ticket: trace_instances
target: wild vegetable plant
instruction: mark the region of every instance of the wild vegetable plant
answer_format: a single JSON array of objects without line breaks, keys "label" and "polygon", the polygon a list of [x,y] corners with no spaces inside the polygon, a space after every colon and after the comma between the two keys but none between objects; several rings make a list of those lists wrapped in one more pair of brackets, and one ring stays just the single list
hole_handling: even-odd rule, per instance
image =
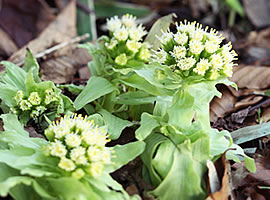
[{"label": "wild vegetable plant", "polygon": [[232,75],[232,69],[236,54],[231,48],[230,44],[221,45],[223,38],[218,32],[213,29],[208,32],[208,28],[203,29],[201,25],[194,22],[185,22],[177,25],[177,31],[174,33],[168,30],[159,37],[161,44],[160,48],[153,53],[152,59],[152,63],[140,69],[135,70],[137,74],[157,88],[163,88],[166,92],[170,90],[173,94],[171,97],[164,93],[157,97],[153,115],[148,113],[143,113],[141,119],[141,127],[135,131],[137,139],[146,141],[146,149],[142,156],[144,163],[144,177],[157,188],[149,193],[160,199],[202,199],[206,197],[206,186],[202,175],[206,172],[206,161],[211,160],[215,161],[222,153],[231,148],[226,154],[227,158],[240,163],[239,155],[245,159],[247,168],[251,171],[255,171],[254,160],[246,156],[240,147],[232,143],[232,139],[229,132],[225,131],[219,131],[211,128],[209,117],[209,106],[211,99],[215,96],[221,96],[215,86],[218,83],[233,84],[226,79]]},{"label": "wild vegetable plant", "polygon": [[84,118],[78,115],[66,116],[46,129],[45,134],[50,141],[39,138],[30,138],[28,133],[18,120],[16,115],[10,114],[1,115],[4,125],[4,131],[0,133],[0,196],[4,197],[10,194],[15,200],[38,199],[44,199],[53,200],[60,199],[69,200],[80,199],[84,200],[93,199],[98,200],[141,199],[136,195],[131,197],[125,192],[121,185],[111,178],[110,174],[143,152],[144,146],[144,142],[139,141],[123,145],[117,145],[113,147],[107,147],[105,146],[108,141],[107,136],[106,127],[101,116],[97,114]]},{"label": "wild vegetable plant", "polygon": [[[91,77],[86,86],[81,93],[76,99],[74,103],[77,110],[83,108],[87,103],[94,102],[92,109],[92,112],[100,109],[96,105],[98,104],[104,109],[125,119],[132,117],[139,120],[141,111],[146,109],[152,111],[153,98],[149,98],[147,102],[134,103],[130,101],[130,96],[149,97],[149,95],[143,91],[137,93],[133,93],[137,90],[131,86],[126,85],[120,81],[131,76],[134,68],[139,68],[142,64],[147,63],[151,55],[149,43],[143,43],[143,38],[147,33],[142,24],[137,24],[134,16],[127,14],[119,18],[116,16],[109,19],[108,18],[106,26],[109,31],[109,36],[103,36],[99,38],[97,44],[95,45],[89,43],[80,46],[88,49],[93,59],[89,64],[89,69],[91,73]],[[85,107],[89,113],[91,111],[90,106],[89,105]],[[143,106],[133,106],[141,103]]]},{"label": "wild vegetable plant", "polygon": [[71,100],[66,96],[61,93],[61,90],[56,87],[53,82],[49,81],[42,81],[39,76],[39,66],[35,58],[29,50],[26,55],[25,62],[23,68],[21,68],[10,62],[2,61],[1,63],[5,68],[5,72],[1,74],[0,79],[1,94],[0,92],[1,106],[2,110],[6,113],[10,112],[11,113],[18,115],[20,121],[24,124],[31,123],[35,124],[42,129],[46,128],[48,125],[48,121],[52,121],[61,114],[63,114],[74,111],[73,104]]}]

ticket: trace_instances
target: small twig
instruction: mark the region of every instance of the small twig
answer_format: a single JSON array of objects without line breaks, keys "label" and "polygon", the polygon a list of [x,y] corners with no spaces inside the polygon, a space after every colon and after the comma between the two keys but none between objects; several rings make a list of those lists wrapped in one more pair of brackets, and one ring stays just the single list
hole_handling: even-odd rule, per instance
[{"label": "small twig", "polygon": [[270,103],[270,99],[267,99],[258,104],[250,108],[249,111],[250,112],[268,103]]},{"label": "small twig", "polygon": [[82,3],[78,0],[76,2],[76,6],[81,10],[87,14],[92,14],[90,13],[94,12],[96,11],[92,10],[88,7]]},{"label": "small twig", "polygon": [[[40,58],[46,55],[50,54],[55,51],[67,46],[71,44],[73,44],[81,41],[84,40],[89,37],[89,35],[87,32],[86,34],[74,38],[69,41],[64,42],[54,46],[40,53],[39,53],[34,57],[39,58]],[[24,64],[24,61],[22,61],[17,64],[18,65],[20,66]]]}]

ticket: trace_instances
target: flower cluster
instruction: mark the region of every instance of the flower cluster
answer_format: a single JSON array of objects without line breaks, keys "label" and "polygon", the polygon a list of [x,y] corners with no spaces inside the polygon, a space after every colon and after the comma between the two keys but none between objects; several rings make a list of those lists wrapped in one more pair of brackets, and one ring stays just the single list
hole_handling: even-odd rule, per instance
[{"label": "flower cluster", "polygon": [[25,112],[29,113],[31,118],[35,120],[40,116],[48,109],[56,104],[59,104],[59,95],[57,95],[54,88],[50,88],[45,90],[45,92],[32,92],[28,95],[23,91],[22,90],[18,90],[14,98],[15,102],[16,102],[16,106],[10,108],[10,111],[15,114],[20,114],[24,112]]},{"label": "flower cluster", "polygon": [[46,146],[44,151],[47,155],[59,158],[58,167],[66,172],[69,172],[72,177],[79,179],[83,177],[86,174],[96,177],[102,174],[105,164],[111,164],[112,149],[108,147],[105,147],[106,143],[110,141],[106,132],[104,128],[95,126],[94,121],[88,121],[86,117],[84,118],[80,115],[75,114],[71,116],[66,116],[59,121],[55,123],[55,122],[46,129],[45,132],[46,137],[50,140],[50,144]]},{"label": "flower cluster", "polygon": [[162,64],[168,65],[176,72],[186,77],[194,75],[203,77],[210,80],[216,80],[220,76],[231,77],[232,75],[233,61],[237,59],[235,58],[237,55],[234,50],[231,50],[232,47],[230,43],[224,45],[220,45],[224,38],[215,30],[211,28],[208,33],[208,27],[202,30],[202,25],[195,22],[190,23],[185,21],[184,23],[177,24],[177,32],[173,34],[169,29],[157,38],[161,41],[161,46],[158,50],[154,52],[152,57],[154,62],[158,62]]},{"label": "flower cluster", "polygon": [[136,25],[136,17],[129,14],[125,14],[119,19],[117,15],[107,20],[107,28],[110,33],[110,38],[105,44],[106,49],[116,65],[123,66],[127,64],[128,60],[133,59],[139,60],[147,62],[151,55],[149,48],[149,43],[143,43],[142,40],[147,33],[142,25],[143,24]]}]

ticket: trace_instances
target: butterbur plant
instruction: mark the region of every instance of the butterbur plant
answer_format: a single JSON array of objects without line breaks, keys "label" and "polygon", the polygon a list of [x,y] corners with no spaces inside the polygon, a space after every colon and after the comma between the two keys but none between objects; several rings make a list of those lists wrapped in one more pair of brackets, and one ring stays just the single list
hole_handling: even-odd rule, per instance
[{"label": "butterbur plant", "polygon": [[232,69],[235,64],[233,62],[237,56],[230,43],[224,45],[220,45],[224,38],[215,30],[211,28],[209,33],[207,26],[204,30],[201,24],[194,22],[191,23],[186,21],[176,25],[176,33],[171,32],[169,29],[163,33],[161,37],[158,37],[162,45],[158,50],[154,52],[153,60],[170,67],[172,71],[183,79],[193,76],[198,76],[197,79],[216,80],[219,78],[230,77],[232,76]]},{"label": "butterbur plant", "polygon": [[[157,188],[149,193],[160,199],[202,199],[206,197],[206,186],[202,175],[206,172],[206,160],[216,161],[227,149],[226,157],[240,163],[239,156],[244,158],[248,169],[254,173],[255,169],[254,160],[245,155],[243,151],[240,147],[233,143],[229,132],[225,131],[219,131],[211,128],[209,117],[209,106],[211,99],[215,96],[221,96],[215,86],[217,83],[234,84],[226,79],[231,76],[236,54],[231,48],[230,44],[221,45],[223,38],[218,32],[212,29],[202,29],[202,25],[194,23],[185,22],[177,25],[177,32],[173,33],[169,31],[163,32],[158,38],[161,44],[160,48],[153,53],[152,58],[152,64],[146,66],[142,69],[136,70],[136,73],[154,86],[166,89],[157,98],[153,114],[143,113],[141,119],[141,127],[135,131],[137,139],[146,141],[146,149],[142,155],[144,166],[144,177]],[[167,90],[173,92],[172,97],[166,94]],[[148,76],[151,72],[152,76]]]},{"label": "butterbur plant", "polygon": [[118,16],[113,17],[107,20],[107,28],[109,31],[109,37],[103,38],[105,41],[105,47],[108,54],[109,60],[113,64],[120,66],[125,66],[131,60],[139,60],[147,62],[151,55],[149,48],[149,44],[142,42],[143,38],[147,33],[142,25],[143,24],[135,24],[136,17],[129,14],[123,15],[121,19],[119,19]]},{"label": "butterbur plant", "polygon": [[141,199],[137,196],[129,196],[120,185],[108,174],[113,172],[139,155],[144,149],[144,143],[139,141],[130,143],[125,145],[117,145],[113,147],[106,147],[107,139],[107,129],[101,116],[97,114],[83,118],[78,115],[65,116],[64,118],[50,126],[45,131],[46,137],[51,141],[47,141],[41,138],[30,138],[29,135],[18,120],[16,115],[10,114],[1,115],[4,125],[4,131],[0,133],[0,192],[0,196],[4,197],[8,195],[12,196],[15,200],[28,199],[42,199],[55,200],[59,199],[68,200],[80,199],[85,200],[91,199],[102,200],[118,200]]},{"label": "butterbur plant", "polygon": [[[75,107],[77,110],[83,108],[86,104],[94,101],[109,112],[116,114],[122,118],[128,118],[127,114],[128,112],[130,116],[135,113],[134,109],[132,110],[131,106],[125,102],[126,97],[123,97],[124,101],[120,101],[117,96],[130,92],[136,91],[136,89],[131,86],[127,86],[121,80],[128,78],[133,72],[134,68],[140,68],[144,63],[148,63],[151,55],[150,44],[143,41],[143,37],[147,34],[142,24],[137,24],[136,17],[126,14],[121,17],[115,16],[107,20],[106,26],[109,32],[109,36],[101,36],[98,40],[96,45],[88,43],[80,46],[88,49],[93,59],[89,64],[89,69],[92,75],[89,80],[86,86],[74,102]],[[93,92],[97,87],[103,87],[102,91]],[[147,94],[142,91],[142,96],[147,96]],[[135,116],[135,118],[139,119],[140,113]],[[135,110],[141,110],[137,106]]]},{"label": "butterbur plant", "polygon": [[32,122],[37,125],[42,129],[46,128],[48,125],[47,120],[53,120],[61,114],[71,112],[74,110],[72,101],[66,96],[62,94],[61,90],[56,87],[53,82],[49,81],[41,81],[39,74],[39,67],[37,62],[30,51],[28,51],[25,61],[25,64],[23,68],[21,68],[12,63],[6,61],[0,62],[5,66],[6,72],[1,74],[0,81],[0,85],[2,89],[0,96],[1,100],[2,100],[1,105],[5,113],[9,112],[18,115],[19,119],[23,124],[27,124],[28,122]]},{"label": "butterbur plant", "polygon": [[104,165],[112,164],[111,158],[113,154],[112,148],[105,147],[106,143],[110,141],[105,128],[96,126],[93,120],[90,121],[85,117],[73,115],[74,116],[66,116],[59,121],[51,125],[45,130],[45,134],[47,138],[51,141],[49,145],[45,147],[44,151],[46,152],[48,156],[58,157],[59,159],[58,167],[66,172],[70,172],[72,177],[79,179],[83,177],[86,173],[94,177],[98,177],[102,174],[104,169]]}]

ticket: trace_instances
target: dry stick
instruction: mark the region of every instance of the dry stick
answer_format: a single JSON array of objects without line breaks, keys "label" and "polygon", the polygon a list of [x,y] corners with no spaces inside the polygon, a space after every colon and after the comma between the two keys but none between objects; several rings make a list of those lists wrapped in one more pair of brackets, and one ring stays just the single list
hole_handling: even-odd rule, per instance
[{"label": "dry stick", "polygon": [[[79,42],[88,38],[89,36],[89,34],[87,33],[85,34],[84,34],[80,36],[74,38],[69,41],[64,42],[54,46],[40,53],[39,53],[34,57],[39,58],[40,58],[46,55],[50,54],[55,51],[67,46],[71,44]],[[24,61],[22,61],[17,64],[18,65],[20,66],[24,64]]]},{"label": "dry stick", "polygon": [[87,6],[82,3],[78,0],[76,2],[76,6],[81,10],[86,13],[89,14],[93,12],[94,12],[96,11],[92,10]]},{"label": "dry stick", "polygon": [[266,104],[270,103],[270,99],[267,99],[258,104],[250,108],[249,111],[250,112]]}]

